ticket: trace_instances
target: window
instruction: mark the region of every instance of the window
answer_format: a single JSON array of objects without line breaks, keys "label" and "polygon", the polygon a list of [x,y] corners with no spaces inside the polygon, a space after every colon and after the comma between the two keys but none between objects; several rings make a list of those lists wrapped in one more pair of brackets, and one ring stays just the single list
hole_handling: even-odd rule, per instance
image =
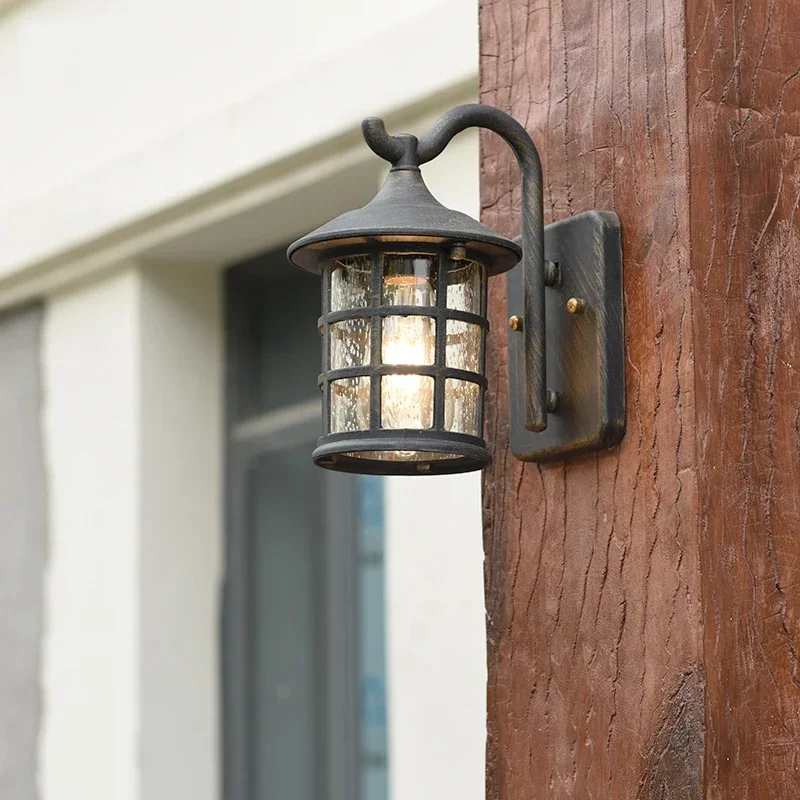
[{"label": "window", "polygon": [[227,530],[227,564],[224,617],[225,800],[385,800],[387,796],[387,753],[385,683],[383,485],[380,478],[346,476],[314,467],[309,455],[321,428],[321,408],[316,386],[320,343],[315,329],[320,310],[319,282],[290,269],[281,250],[231,268],[226,276],[228,445]]}]

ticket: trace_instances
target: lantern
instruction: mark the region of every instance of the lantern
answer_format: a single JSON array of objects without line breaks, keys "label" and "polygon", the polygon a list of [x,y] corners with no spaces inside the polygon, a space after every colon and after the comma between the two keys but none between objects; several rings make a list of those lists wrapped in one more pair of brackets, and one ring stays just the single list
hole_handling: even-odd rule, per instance
[{"label": "lantern", "polygon": [[[545,363],[545,285],[556,285],[560,272],[544,258],[541,164],[533,142],[519,123],[496,109],[475,105],[458,107],[444,116],[421,142],[409,135],[388,136],[380,119],[370,118],[362,126],[367,145],[393,165],[381,190],[367,206],[344,214],[293,243],[286,254],[294,265],[321,276],[323,305],[319,326],[322,339],[322,372],[319,379],[323,400],[323,433],[312,456],[319,466],[349,472],[405,475],[455,473],[484,468],[491,460],[483,435],[483,411],[486,386],[487,280],[514,268],[525,251],[523,305],[511,328],[524,334],[521,369],[525,372],[522,411],[524,428],[529,432],[545,431],[548,413],[557,410],[557,393],[547,389]],[[437,156],[456,132],[477,124],[499,132],[514,149],[523,172],[523,228],[521,245],[504,237],[465,214],[445,208],[432,196],[423,181],[419,166]]]},{"label": "lantern", "polygon": [[288,256],[295,265],[322,275],[323,314],[320,320],[323,355],[322,389],[324,433],[313,456],[317,464],[342,470],[386,474],[450,473],[482,468],[491,460],[482,436],[485,377],[486,294],[488,276],[509,269],[519,261],[520,247],[464,214],[445,208],[427,191],[418,166],[394,166],[379,194],[365,208],[349,212],[291,245]]}]

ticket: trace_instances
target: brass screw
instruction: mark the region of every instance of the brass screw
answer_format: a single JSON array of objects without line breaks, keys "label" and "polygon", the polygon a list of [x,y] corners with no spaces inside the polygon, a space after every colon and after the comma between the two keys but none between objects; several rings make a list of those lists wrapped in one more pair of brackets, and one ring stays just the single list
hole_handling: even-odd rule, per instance
[{"label": "brass screw", "polygon": [[571,297],[567,302],[566,307],[568,313],[573,314],[582,314],[586,311],[587,305],[586,301],[582,298]]},{"label": "brass screw", "polygon": [[514,316],[509,317],[508,324],[510,329],[514,331],[521,331],[523,327],[523,319],[516,315],[512,315]]},{"label": "brass screw", "polygon": [[431,465],[428,463],[425,463],[417,465],[417,471],[420,472],[426,472],[430,471]]}]

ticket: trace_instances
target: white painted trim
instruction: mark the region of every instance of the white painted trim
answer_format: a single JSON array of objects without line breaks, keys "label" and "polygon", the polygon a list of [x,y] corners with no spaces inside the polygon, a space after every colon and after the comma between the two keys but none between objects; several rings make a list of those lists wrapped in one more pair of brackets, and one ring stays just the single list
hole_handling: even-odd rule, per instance
[{"label": "white painted trim", "polygon": [[[182,148],[178,142],[171,143],[162,154],[142,154],[142,166],[112,165],[109,173],[92,177],[21,212],[22,218],[11,213],[0,219],[0,310],[90,280],[131,259],[148,260],[158,248],[216,226],[223,226],[248,213],[252,213],[313,187],[321,181],[371,164],[378,173],[381,164],[364,144],[359,130],[350,128],[338,137],[288,158],[214,185],[202,194],[187,194],[155,213],[133,219],[119,220],[83,242],[64,239],[48,246],[48,220],[61,219],[60,227],[68,228],[63,217],[74,205],[90,218],[94,213],[98,225],[105,218],[102,212],[103,187],[122,183],[129,170],[147,174],[157,170],[157,162],[171,158],[166,153],[182,154],[184,171],[192,172],[185,150],[193,151],[197,148]],[[387,124],[396,129],[420,130],[415,124],[433,110],[473,99],[477,90],[475,74],[432,95],[415,101],[402,110],[386,114]],[[287,230],[275,231],[272,239],[261,243],[262,249],[286,240]],[[207,265],[221,267],[223,262],[213,259]]]},{"label": "white painted trim", "polygon": [[140,418],[137,341],[139,326],[138,275],[127,270],[85,292],[66,295],[47,306],[43,325],[42,364],[44,392],[44,447],[48,481],[48,559],[45,577],[45,627],[42,646],[42,717],[39,747],[39,793],[46,800],[99,799],[139,800],[139,773],[137,754],[139,725],[138,634],[139,623],[139,482],[137,427]]},{"label": "white painted trim", "polygon": [[223,337],[221,277],[217,272],[188,267],[140,270],[141,284],[139,464],[141,569],[139,580],[140,741],[138,751],[141,768],[141,800],[159,800],[182,797],[194,800],[217,800],[221,783],[220,618],[223,565],[223,394],[222,363]]},{"label": "white painted trim", "polygon": [[[253,186],[238,183],[220,186],[201,198],[193,198],[140,222],[124,226],[82,246],[68,249],[54,257],[20,267],[5,274],[0,273],[0,309],[17,305],[34,297],[50,295],[86,281],[95,279],[125,263],[146,256],[149,250],[217,223],[231,220],[239,214],[273,201],[278,201],[343,167],[352,167],[366,160],[361,148],[343,146],[341,150],[315,157],[310,154],[308,166],[288,171],[281,165],[252,176]],[[210,262],[204,266],[221,267],[219,262]]]},{"label": "white painted trim", "polygon": [[42,354],[45,393],[44,428],[50,502],[50,549],[45,584],[45,627],[42,676],[43,714],[40,744],[40,793],[43,800],[159,800],[178,797],[219,800],[220,768],[219,628],[222,563],[222,336],[220,274],[187,267],[156,271],[131,265],[102,280],[52,298],[46,308]]}]

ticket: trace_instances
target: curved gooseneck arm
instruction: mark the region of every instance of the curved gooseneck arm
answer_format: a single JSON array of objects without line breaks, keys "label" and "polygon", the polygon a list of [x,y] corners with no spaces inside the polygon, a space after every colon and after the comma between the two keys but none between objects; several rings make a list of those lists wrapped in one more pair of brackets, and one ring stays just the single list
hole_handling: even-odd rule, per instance
[{"label": "curved gooseneck arm", "polygon": [[391,136],[387,133],[383,121],[377,118],[364,119],[362,131],[366,142],[375,153],[391,163],[394,169],[413,169],[439,156],[453,137],[467,128],[476,127],[488,129],[500,135],[514,151],[522,174],[522,237],[524,288],[524,311],[523,330],[525,341],[526,428],[533,431],[542,431],[547,427],[548,393],[546,383],[545,280],[543,205],[543,177],[540,157],[532,139],[523,126],[510,115],[496,108],[475,104],[457,106],[440,117],[421,141],[410,135]]}]

